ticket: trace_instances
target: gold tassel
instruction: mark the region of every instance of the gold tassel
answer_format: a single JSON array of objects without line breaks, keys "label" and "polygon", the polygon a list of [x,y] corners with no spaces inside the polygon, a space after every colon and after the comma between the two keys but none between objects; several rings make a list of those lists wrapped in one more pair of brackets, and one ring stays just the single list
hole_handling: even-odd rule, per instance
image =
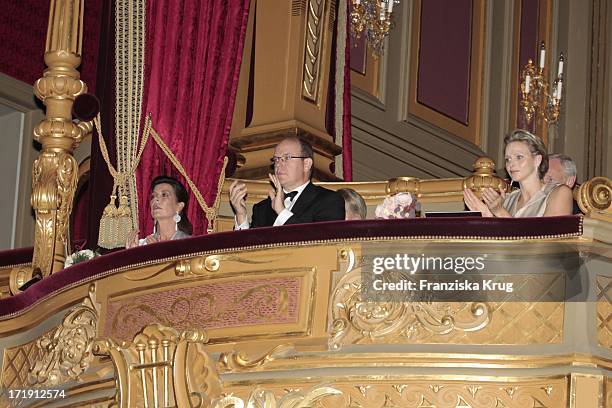
[{"label": "gold tassel", "polygon": [[132,228],[132,224],[131,211],[128,205],[128,197],[125,195],[121,195],[119,202],[119,206],[117,210],[117,239],[120,243],[121,248],[125,245],[128,235]]},{"label": "gold tassel", "polygon": [[109,204],[104,209],[100,222],[99,230],[98,245],[103,248],[110,249],[116,248],[125,245],[125,240],[117,246],[118,237],[117,233],[118,219],[118,210],[115,205],[116,198],[115,194],[111,195]]}]

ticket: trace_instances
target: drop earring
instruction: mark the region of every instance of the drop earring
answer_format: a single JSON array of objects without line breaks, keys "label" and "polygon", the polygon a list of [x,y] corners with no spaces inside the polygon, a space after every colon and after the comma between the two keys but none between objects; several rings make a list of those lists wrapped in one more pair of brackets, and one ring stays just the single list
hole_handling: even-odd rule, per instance
[{"label": "drop earring", "polygon": [[177,211],[173,217],[173,219],[175,223],[175,231],[179,230],[178,229],[178,224],[181,220],[181,217],[179,213]]}]

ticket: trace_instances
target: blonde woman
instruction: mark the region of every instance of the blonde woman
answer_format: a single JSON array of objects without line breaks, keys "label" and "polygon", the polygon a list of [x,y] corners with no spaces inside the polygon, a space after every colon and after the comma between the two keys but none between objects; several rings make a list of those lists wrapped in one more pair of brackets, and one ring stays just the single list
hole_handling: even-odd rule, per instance
[{"label": "blonde woman", "polygon": [[524,130],[516,130],[504,138],[505,163],[506,169],[513,181],[518,182],[520,188],[506,195],[489,188],[482,190],[482,201],[469,189],[464,189],[464,200],[468,208],[473,211],[480,211],[484,217],[531,217],[572,215],[572,190],[566,185],[544,182],[544,176],[548,169],[548,156],[544,145],[540,138]]}]

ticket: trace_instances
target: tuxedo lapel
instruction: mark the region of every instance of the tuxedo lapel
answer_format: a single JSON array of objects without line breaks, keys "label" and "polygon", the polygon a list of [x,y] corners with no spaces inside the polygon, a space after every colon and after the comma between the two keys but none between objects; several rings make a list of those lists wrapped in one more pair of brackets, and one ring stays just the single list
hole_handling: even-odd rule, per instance
[{"label": "tuxedo lapel", "polygon": [[273,226],[274,223],[277,217],[277,214],[272,207],[272,203],[270,199],[268,197],[267,202],[265,208],[265,212],[266,226]]},{"label": "tuxedo lapel", "polygon": [[299,215],[303,213],[307,209],[311,206],[312,202],[316,196],[316,187],[310,182],[305,188],[298,198],[296,202],[291,209],[291,212],[295,215]]}]

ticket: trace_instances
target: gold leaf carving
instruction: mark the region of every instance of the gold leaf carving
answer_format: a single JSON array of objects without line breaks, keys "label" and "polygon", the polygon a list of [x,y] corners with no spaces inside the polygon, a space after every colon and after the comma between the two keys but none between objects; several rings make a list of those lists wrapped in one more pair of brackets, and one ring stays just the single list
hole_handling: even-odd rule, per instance
[{"label": "gold leaf carving", "polygon": [[[479,407],[519,408],[532,407],[535,400],[545,403],[547,408],[567,406],[567,377],[531,377],[512,384],[516,389],[512,400],[505,390],[507,384],[500,381],[440,380],[423,379],[404,378],[400,380],[381,380],[379,375],[370,378],[340,379],[326,385],[342,392],[326,400],[320,402],[316,407],[327,408],[350,407],[356,408],[367,407],[399,406],[408,408]],[[273,394],[277,400],[286,394],[286,387],[306,387],[312,386],[312,382],[301,382],[296,384],[294,379],[289,377],[284,381],[265,384],[257,383],[259,387]],[[243,384],[224,390],[239,395],[245,402],[252,391],[249,385]],[[542,388],[546,386],[552,387],[550,398]],[[473,397],[468,389],[477,390]],[[362,393],[364,386],[369,386],[366,393]],[[430,386],[439,385],[437,392]],[[398,393],[399,386],[403,386],[402,392]]]},{"label": "gold leaf carving", "polygon": [[513,398],[515,391],[516,393],[517,387],[506,387],[502,389],[508,394],[508,395],[511,399]]},{"label": "gold leaf carving", "polygon": [[472,408],[472,406],[465,401],[461,396],[458,396],[457,399],[457,404],[455,408]]},{"label": "gold leaf carving", "polygon": [[482,387],[475,385],[468,385],[466,388],[469,392],[473,399],[475,397],[477,393]]},{"label": "gold leaf carving", "polygon": [[221,262],[224,261],[238,262],[239,263],[253,265],[270,263],[278,260],[280,258],[262,259],[253,259],[231,254],[220,254],[216,255],[211,255],[203,257],[195,257],[190,259],[178,261],[174,267],[176,276],[200,276],[209,274],[213,272],[217,272],[221,266]]},{"label": "gold leaf carving", "polygon": [[73,156],[63,151],[57,152],[44,150],[33,164],[33,190],[31,200],[36,216],[35,243],[35,249],[33,259],[33,268],[39,268],[44,277],[52,272],[54,254],[62,258],[57,260],[59,265],[63,267],[64,255],[64,248],[67,243],[67,234],[69,218],[72,208],[73,198],[77,183],[78,166]]},{"label": "gold leaf carving", "polygon": [[306,99],[314,103],[318,103],[319,93],[319,79],[321,62],[322,46],[323,41],[322,37],[324,33],[323,26],[323,19],[326,6],[326,0],[308,0],[306,23],[306,32],[305,49],[303,73],[303,89],[302,96]]},{"label": "gold leaf carving", "polygon": [[597,319],[597,332],[598,342],[601,347],[612,348],[612,278],[606,276],[598,275],[596,278],[596,291],[597,301],[596,305]]},{"label": "gold leaf carving", "polygon": [[118,380],[118,387],[115,399],[119,407],[148,406],[151,400],[155,401],[154,406],[174,406],[209,407],[212,399],[221,395],[221,384],[212,360],[202,347],[209,339],[203,331],[187,330],[180,333],[171,328],[156,324],[147,326],[129,342],[125,342],[120,345],[110,338],[97,339],[92,350],[97,355],[109,356],[113,362]]},{"label": "gold leaf carving", "polygon": [[498,398],[497,397],[496,402],[495,408],[506,408],[506,404],[505,406],[504,403]]},{"label": "gold leaf carving", "polygon": [[357,268],[342,276],[338,282],[332,296],[332,323],[330,331],[329,345],[333,349],[337,349],[346,344],[381,342],[387,342],[391,339],[404,339],[407,343],[421,330],[434,335],[442,335],[457,331],[477,331],[487,326],[490,320],[489,309],[485,303],[462,303],[392,302],[369,302],[361,301],[361,268]]},{"label": "gold leaf carving", "polygon": [[612,180],[606,177],[595,177],[592,179],[587,181],[580,185],[576,198],[579,206],[583,213],[588,214],[592,212],[596,212],[611,215],[612,211]]},{"label": "gold leaf carving", "polygon": [[250,370],[258,368],[263,368],[265,364],[274,360],[279,357],[284,357],[294,350],[292,345],[288,345],[280,344],[273,348],[269,351],[260,356],[255,358],[251,358],[247,356],[242,352],[221,353],[219,360],[219,364],[222,369],[230,371],[239,371]]},{"label": "gold leaf carving", "polygon": [[546,395],[550,397],[551,393],[554,387],[547,385],[540,388],[545,391]]},{"label": "gold leaf carving", "polygon": [[443,386],[435,384],[431,384],[433,385],[430,385],[431,390],[435,393],[437,393],[442,387],[443,389]]},{"label": "gold leaf carving", "polygon": [[369,386],[360,385],[356,387],[359,391],[361,394],[361,395],[365,397],[370,386]]},{"label": "gold leaf carving", "polygon": [[4,401],[9,398],[6,394],[8,389],[19,389],[29,387],[28,382],[28,375],[30,368],[39,358],[40,351],[36,344],[39,339],[35,339],[30,342],[16,347],[4,349],[2,360],[2,371],[0,377],[2,381],[0,384],[0,401]]},{"label": "gold leaf carving", "polygon": [[393,388],[398,394],[401,394],[407,386],[406,384],[395,384],[394,383]]},{"label": "gold leaf carving", "polygon": [[83,300],[81,304],[74,307],[67,314],[58,328],[49,334],[42,337],[36,342],[39,352],[39,358],[29,372],[28,381],[31,386],[41,386],[48,387],[57,385],[70,380],[79,380],[79,376],[88,368],[93,358],[91,350],[96,333],[99,315],[99,307],[95,301],[95,285],[91,285],[89,289],[89,297]]},{"label": "gold leaf carving", "polygon": [[213,401],[212,408],[236,408],[240,407],[259,408],[301,408],[314,407],[315,403],[329,396],[338,395],[342,394],[342,392],[332,387],[326,386],[316,386],[304,391],[294,391],[286,394],[279,399],[270,391],[257,388],[250,393],[246,405],[243,399],[232,396],[227,396]]},{"label": "gold leaf carving", "polygon": [[425,396],[421,396],[421,401],[418,407],[419,408],[436,408],[430,401],[425,398]]}]

